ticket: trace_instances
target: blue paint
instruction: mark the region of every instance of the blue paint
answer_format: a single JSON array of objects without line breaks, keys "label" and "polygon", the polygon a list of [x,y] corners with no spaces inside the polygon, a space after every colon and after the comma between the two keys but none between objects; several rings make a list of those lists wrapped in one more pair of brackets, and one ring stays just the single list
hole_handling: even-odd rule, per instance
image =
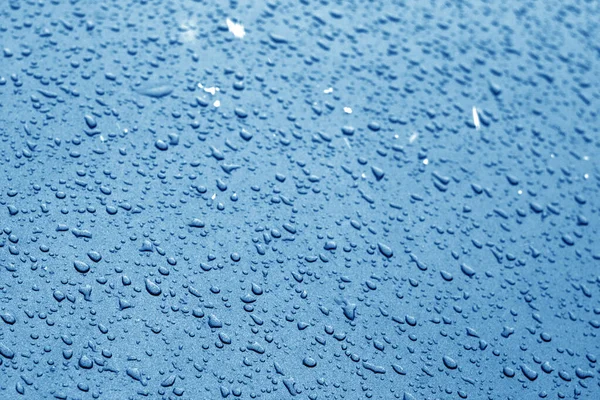
[{"label": "blue paint", "polygon": [[9,0],[0,13],[0,399],[468,399],[600,398],[598,355],[600,326],[599,165],[599,84],[598,9],[592,1],[415,2],[241,1],[34,2]]}]

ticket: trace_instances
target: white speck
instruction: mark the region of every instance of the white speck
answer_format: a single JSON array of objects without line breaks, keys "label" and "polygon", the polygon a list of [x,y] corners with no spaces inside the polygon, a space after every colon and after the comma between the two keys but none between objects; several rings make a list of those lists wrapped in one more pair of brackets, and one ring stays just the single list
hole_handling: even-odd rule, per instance
[{"label": "white speck", "polygon": [[366,174],[364,173],[362,173],[361,176],[363,179],[366,179]]},{"label": "white speck", "polygon": [[518,194],[520,195],[524,192],[522,190],[518,190]]},{"label": "white speck", "polygon": [[589,174],[584,174],[584,178],[587,179],[589,179]]},{"label": "white speck", "polygon": [[343,109],[345,113],[350,114],[352,113],[352,109],[349,107],[344,107]]},{"label": "white speck", "polygon": [[196,38],[196,31],[188,28],[186,27],[181,27],[186,30],[184,31],[180,34],[183,42],[191,42],[195,40]]},{"label": "white speck", "polygon": [[418,137],[419,136],[418,133],[414,132],[410,137],[409,139],[409,143],[413,143]]},{"label": "white speck", "polygon": [[395,139],[398,139],[399,137],[398,133],[397,135],[396,133],[394,136]]},{"label": "white speck", "polygon": [[103,137],[103,135],[99,135],[101,136],[99,137],[101,141],[101,142],[105,142],[106,138]]},{"label": "white speck", "polygon": [[480,129],[480,122],[478,112],[475,106],[472,110],[473,117],[473,121],[476,129]]},{"label": "white speck", "polygon": [[555,158],[555,154],[551,153],[550,157],[553,158]]},{"label": "white speck", "polygon": [[217,100],[213,103],[214,107],[220,107],[221,103],[219,100]]},{"label": "white speck", "polygon": [[212,200],[215,200],[216,198],[216,193],[214,193],[211,197]]},{"label": "white speck", "polygon": [[201,84],[203,83],[198,83],[198,85],[197,86],[202,89],[206,92],[212,94],[210,95],[215,95],[216,93],[216,92],[220,91],[220,88],[215,86],[211,87],[205,87]]},{"label": "white speck", "polygon": [[589,160],[589,156],[585,156],[584,155],[583,160],[588,161]]},{"label": "white speck", "polygon": [[326,94],[332,93],[333,92],[333,88],[330,87],[330,88],[324,90],[323,92]]},{"label": "white speck", "polygon": [[344,137],[344,140],[346,144],[348,147],[349,148],[351,148],[351,146],[347,138]]},{"label": "white speck", "polygon": [[428,165],[429,164],[429,160],[428,159],[424,159],[423,162],[424,165]]},{"label": "white speck", "polygon": [[245,35],[245,30],[243,25],[238,23],[233,22],[229,17],[226,21],[227,26],[229,30],[235,37],[239,38],[243,38]]}]

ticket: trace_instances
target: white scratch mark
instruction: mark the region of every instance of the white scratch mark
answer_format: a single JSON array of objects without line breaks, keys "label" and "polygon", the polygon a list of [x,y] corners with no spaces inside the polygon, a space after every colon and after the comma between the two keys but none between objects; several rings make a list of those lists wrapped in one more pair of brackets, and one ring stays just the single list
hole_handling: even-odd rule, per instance
[{"label": "white scratch mark", "polygon": [[413,143],[418,137],[419,136],[417,132],[415,132],[410,136],[409,141],[409,143]]},{"label": "white scratch mark", "polygon": [[347,138],[344,137],[344,140],[346,144],[348,147],[349,148],[351,149],[351,146]]},{"label": "white scratch mark", "polygon": [[233,22],[229,17],[226,21],[227,26],[230,32],[236,37],[242,39],[245,35],[245,30],[243,25],[238,23]]},{"label": "white scratch mark", "polygon": [[473,117],[473,121],[476,129],[480,129],[480,122],[478,112],[475,106],[472,110]]}]

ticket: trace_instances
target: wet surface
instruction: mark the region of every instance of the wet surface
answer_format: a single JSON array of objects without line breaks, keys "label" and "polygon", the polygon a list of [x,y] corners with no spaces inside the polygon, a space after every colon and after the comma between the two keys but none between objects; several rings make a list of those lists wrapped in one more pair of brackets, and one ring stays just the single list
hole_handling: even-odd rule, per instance
[{"label": "wet surface", "polygon": [[600,351],[599,138],[600,13],[596,2],[378,2],[24,1],[9,0],[0,11],[0,393],[2,399],[458,399],[600,398]]}]

